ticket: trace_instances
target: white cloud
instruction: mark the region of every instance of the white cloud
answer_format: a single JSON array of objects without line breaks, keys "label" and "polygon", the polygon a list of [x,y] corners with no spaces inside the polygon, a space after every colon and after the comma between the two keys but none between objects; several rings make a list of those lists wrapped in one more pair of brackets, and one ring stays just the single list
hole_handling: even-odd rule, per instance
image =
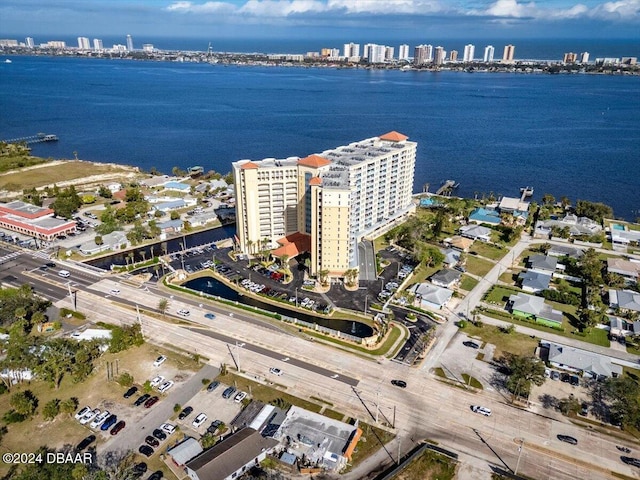
[{"label": "white cloud", "polygon": [[236,7],[232,4],[225,2],[219,2],[211,1],[200,4],[195,4],[190,1],[177,1],[166,7],[165,10],[174,12],[187,13],[212,14],[224,14],[233,13],[236,11]]},{"label": "white cloud", "polygon": [[327,6],[332,10],[343,10],[349,13],[357,13],[380,14],[392,15],[407,14],[425,14],[439,12],[446,9],[436,0],[339,0],[327,0]]},{"label": "white cloud", "polygon": [[640,17],[640,0],[623,0],[615,2],[607,2],[597,6],[590,11],[590,17],[612,20],[617,20],[619,19],[626,20]]},{"label": "white cloud", "polygon": [[239,13],[247,14],[255,16],[276,17],[285,17],[292,14],[315,13],[322,12],[327,10],[327,6],[324,2],[317,0],[249,0],[239,9]]},{"label": "white cloud", "polygon": [[533,2],[526,4],[521,4],[514,0],[498,0],[488,7],[484,12],[486,15],[500,17],[510,17],[517,18],[534,16],[537,10],[535,3]]}]

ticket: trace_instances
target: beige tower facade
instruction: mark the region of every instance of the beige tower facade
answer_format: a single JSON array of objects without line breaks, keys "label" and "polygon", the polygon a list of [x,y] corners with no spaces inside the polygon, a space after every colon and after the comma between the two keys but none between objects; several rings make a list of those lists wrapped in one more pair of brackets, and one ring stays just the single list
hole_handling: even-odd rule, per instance
[{"label": "beige tower facade", "polygon": [[237,235],[241,252],[251,255],[265,249],[271,250],[272,255],[292,257],[304,252],[310,253],[310,274],[318,276],[343,277],[346,270],[359,268],[358,243],[365,237],[373,235],[413,210],[412,194],[417,144],[401,133],[391,132],[384,135],[367,139],[303,158],[269,159],[258,161],[241,160],[233,163],[236,194]]}]

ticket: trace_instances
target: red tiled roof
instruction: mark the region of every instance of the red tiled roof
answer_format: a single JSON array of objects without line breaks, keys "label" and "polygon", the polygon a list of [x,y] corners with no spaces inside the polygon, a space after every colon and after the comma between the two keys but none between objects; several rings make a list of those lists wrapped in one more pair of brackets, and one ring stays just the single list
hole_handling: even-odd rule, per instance
[{"label": "red tiled roof", "polygon": [[260,167],[255,163],[250,161],[246,163],[244,163],[241,167],[241,169],[257,169]]},{"label": "red tiled roof", "polygon": [[319,177],[312,177],[309,181],[309,185],[321,185],[322,183],[322,179]]},{"label": "red tiled roof", "polygon": [[314,154],[298,160],[298,164],[301,165],[317,168],[331,164],[331,161],[325,158]]},{"label": "red tiled roof", "polygon": [[282,246],[270,252],[272,255],[278,257],[285,255],[287,255],[290,259],[304,252],[309,252],[311,249],[311,239],[310,235],[305,234],[298,232],[296,232],[280,239],[276,241]]},{"label": "red tiled roof", "polygon": [[382,140],[395,142],[399,142],[404,141],[408,139],[408,137],[400,133],[395,131],[394,130],[379,137]]}]

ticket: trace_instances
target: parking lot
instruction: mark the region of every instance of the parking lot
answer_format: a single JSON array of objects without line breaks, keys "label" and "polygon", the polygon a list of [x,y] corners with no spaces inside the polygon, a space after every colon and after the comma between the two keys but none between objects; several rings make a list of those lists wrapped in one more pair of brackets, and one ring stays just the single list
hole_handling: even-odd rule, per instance
[{"label": "parking lot", "polygon": [[577,400],[580,404],[587,403],[587,415],[582,416],[594,418],[591,411],[591,396],[589,392],[592,380],[580,378],[575,375],[551,368],[547,370],[545,376],[550,375],[541,386],[533,386],[530,396],[530,400],[534,408],[539,409],[541,414],[545,410],[556,410],[561,400],[571,398]]},{"label": "parking lot", "polygon": [[[453,339],[440,358],[440,365],[444,371],[448,378],[463,381],[462,373],[467,374],[476,379],[482,384],[485,389],[491,390],[493,378],[496,372],[495,368],[489,363],[493,357],[495,346],[491,344],[486,344],[479,340],[473,339],[459,332]],[[484,355],[483,360],[476,359],[481,352]]]}]

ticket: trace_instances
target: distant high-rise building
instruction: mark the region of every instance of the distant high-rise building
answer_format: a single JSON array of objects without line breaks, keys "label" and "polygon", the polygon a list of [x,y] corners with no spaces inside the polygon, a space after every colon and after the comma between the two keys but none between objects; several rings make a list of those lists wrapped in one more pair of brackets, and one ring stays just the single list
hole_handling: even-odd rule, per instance
[{"label": "distant high-rise building", "polygon": [[344,57],[349,58],[355,57],[359,57],[360,55],[360,44],[353,43],[345,44],[344,45],[344,50],[343,48]]},{"label": "distant high-rise building", "polygon": [[414,65],[422,65],[433,62],[433,49],[432,45],[417,45],[414,50]]},{"label": "distant high-rise building", "polygon": [[399,49],[398,60],[403,61],[407,61],[409,57],[409,45],[405,44],[399,46]]},{"label": "distant high-rise building", "polygon": [[128,34],[126,37],[126,43],[127,49],[128,51],[132,51],[134,50],[133,39],[132,41],[132,36]]},{"label": "distant high-rise building", "polygon": [[384,63],[385,59],[386,47],[383,45],[369,44],[368,55],[366,58],[369,63]]},{"label": "distant high-rise building", "polygon": [[395,51],[394,47],[389,46],[385,46],[385,60],[388,61],[392,61],[394,58],[394,51]]},{"label": "distant high-rise building", "polygon": [[339,49],[335,48],[330,50],[330,58],[334,59],[338,59],[340,55],[340,53]]},{"label": "distant high-rise building", "polygon": [[513,45],[509,44],[504,47],[502,62],[507,63],[512,63],[514,59],[514,56],[515,48]]},{"label": "distant high-rise building", "polygon": [[90,42],[88,37],[79,37],[77,38],[78,44],[78,49],[83,50],[89,50],[90,48]]},{"label": "distant high-rise building", "polygon": [[142,48],[144,52],[146,52],[150,53],[154,51],[154,45],[152,44],[143,44],[143,46]]},{"label": "distant high-rise building", "polygon": [[49,48],[64,49],[66,48],[66,42],[64,41],[50,41],[45,44],[44,43],[45,48]]},{"label": "distant high-rise building", "polygon": [[563,57],[563,63],[575,63],[577,59],[577,53],[571,52],[567,52],[569,53],[565,53]]},{"label": "distant high-rise building", "polygon": [[484,52],[483,60],[486,64],[487,63],[493,62],[494,58],[495,48],[491,45],[489,45],[485,47]]},{"label": "distant high-rise building", "polygon": [[34,40],[32,37],[26,37],[25,42],[25,46],[28,48],[34,48],[35,45]]},{"label": "distant high-rise building", "polygon": [[580,63],[585,64],[589,62],[589,52],[582,52],[580,56]]},{"label": "distant high-rise building", "polygon": [[99,51],[103,50],[103,42],[101,39],[95,38],[93,40],[93,46],[94,50]]},{"label": "distant high-rise building", "polygon": [[442,46],[438,46],[435,48],[434,59],[434,63],[437,65],[441,65],[443,64],[446,57],[446,51]]},{"label": "distant high-rise building", "polygon": [[464,46],[463,58],[463,62],[473,62],[474,59],[475,47],[473,44],[468,44]]},{"label": "distant high-rise building", "polygon": [[331,55],[332,49],[330,48],[322,48],[320,52],[321,56],[324,57],[330,57]]},{"label": "distant high-rise building", "polygon": [[458,51],[456,50],[452,50],[450,53],[449,60],[452,62],[456,62],[458,58]]}]

